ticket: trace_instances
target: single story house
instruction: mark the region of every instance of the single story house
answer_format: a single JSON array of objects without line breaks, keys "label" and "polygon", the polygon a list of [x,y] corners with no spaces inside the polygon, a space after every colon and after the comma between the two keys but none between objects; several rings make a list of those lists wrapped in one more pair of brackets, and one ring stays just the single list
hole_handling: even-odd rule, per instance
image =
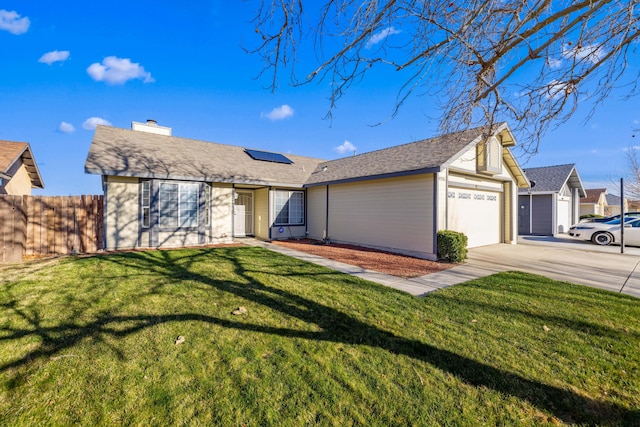
[{"label": "single story house", "polygon": [[554,236],[560,233],[566,233],[571,225],[579,222],[580,212],[580,198],[586,195],[581,179],[574,164],[566,164],[562,165],[550,166],[523,169],[532,187],[519,189],[518,202],[518,234],[523,235],[543,235]]},{"label": "single story house", "polygon": [[232,241],[234,237],[251,236],[265,240],[307,237],[361,245],[431,259],[436,259],[436,231],[443,229],[457,230],[468,235],[470,247],[499,243],[515,243],[517,239],[517,189],[528,187],[529,182],[509,149],[516,143],[507,123],[497,125],[491,133],[488,128],[478,128],[331,161],[287,154],[274,153],[171,136],[171,129],[149,121],[145,123],[134,122],[131,130],[102,126],[96,128],[85,166],[86,173],[102,175],[105,198],[105,245],[107,249],[196,245]]},{"label": "single story house", "polygon": [[25,142],[0,141],[0,195],[31,195],[32,188],[44,189],[44,184],[33,155],[29,144]]},{"label": "single story house", "polygon": [[[605,216],[610,216],[619,215],[621,212],[621,204],[622,200],[620,196],[615,195],[606,193],[605,198],[606,202],[605,209]],[[625,198],[624,201],[624,207],[623,205],[624,212],[629,212],[629,206],[628,199]]]},{"label": "single story house", "polygon": [[580,215],[590,215],[588,214],[596,215],[605,216],[605,208],[607,204],[606,200],[607,188],[601,188],[599,189],[585,189],[586,194],[580,200]]}]

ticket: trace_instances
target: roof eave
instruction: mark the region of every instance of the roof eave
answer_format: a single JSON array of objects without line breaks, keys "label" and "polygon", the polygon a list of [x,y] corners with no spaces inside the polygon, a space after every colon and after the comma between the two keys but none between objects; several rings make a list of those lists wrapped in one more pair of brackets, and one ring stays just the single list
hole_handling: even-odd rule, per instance
[{"label": "roof eave", "polygon": [[273,180],[256,179],[247,177],[227,176],[201,176],[175,175],[148,173],[130,173],[114,170],[106,170],[85,166],[85,173],[106,176],[114,176],[147,179],[170,180],[195,181],[204,182],[211,182],[233,184],[255,185],[264,186],[281,187],[302,188],[304,184],[300,182],[280,182]]},{"label": "roof eave", "polygon": [[355,177],[310,183],[306,183],[302,186],[305,188],[320,186],[340,184],[381,179],[415,175],[421,174],[438,173],[443,169],[439,166],[431,167],[412,170],[395,172]]},{"label": "roof eave", "polygon": [[34,157],[29,143],[25,143],[25,146],[15,158],[0,175],[3,179],[11,179],[11,177],[6,174],[15,164],[18,160],[21,160],[26,169],[30,179],[32,188],[44,189],[44,183]]},{"label": "roof eave", "polygon": [[505,162],[509,168],[512,174],[516,180],[517,188],[530,188],[531,186],[530,182],[524,172],[515,159],[515,158],[509,149],[506,146],[503,150],[503,158]]},{"label": "roof eave", "polygon": [[[44,182],[43,180],[29,144],[28,143],[27,149],[22,153],[23,160],[31,179],[32,184],[32,188],[44,189]],[[29,157],[25,158],[24,157],[27,152]]]},{"label": "roof eave", "polygon": [[572,174],[575,173],[576,178],[579,183],[579,193],[580,197],[586,197],[586,191],[584,187],[583,183],[576,168],[574,167]]}]

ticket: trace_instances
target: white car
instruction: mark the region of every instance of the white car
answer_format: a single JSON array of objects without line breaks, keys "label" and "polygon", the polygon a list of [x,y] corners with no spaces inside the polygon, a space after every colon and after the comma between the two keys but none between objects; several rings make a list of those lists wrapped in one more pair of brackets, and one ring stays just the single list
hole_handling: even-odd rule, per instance
[{"label": "white car", "polygon": [[[621,239],[621,223],[620,218],[603,223],[590,222],[586,223],[579,223],[573,226],[569,230],[569,236],[583,240],[587,240],[599,245],[608,245],[612,243],[620,243]],[[636,217],[625,217],[624,236],[625,244],[634,245],[640,245],[640,218]]]}]

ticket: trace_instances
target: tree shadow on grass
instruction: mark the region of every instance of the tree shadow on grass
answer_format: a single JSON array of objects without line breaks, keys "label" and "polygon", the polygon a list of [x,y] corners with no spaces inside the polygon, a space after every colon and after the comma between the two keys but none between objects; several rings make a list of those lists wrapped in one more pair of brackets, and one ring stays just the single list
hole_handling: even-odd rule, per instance
[{"label": "tree shadow on grass", "polygon": [[[362,321],[349,314],[296,294],[270,285],[257,277],[267,274],[278,275],[278,258],[284,256],[259,248],[229,248],[225,250],[210,250],[189,251],[179,255],[165,251],[151,252],[138,252],[102,257],[102,261],[118,264],[129,269],[166,275],[175,280],[187,279],[242,298],[281,313],[318,326],[320,331],[300,330],[255,324],[196,313],[184,313],[161,315],[111,315],[107,313],[95,316],[91,321],[81,325],[70,322],[44,328],[33,315],[21,315],[30,324],[29,328],[2,328],[1,340],[9,340],[36,334],[42,339],[42,346],[24,356],[0,367],[0,373],[26,364],[36,359],[48,358],[90,336],[96,338],[104,334],[114,337],[123,337],[161,323],[195,321],[203,322],[227,328],[289,337],[375,347],[423,361],[475,387],[483,387],[516,397],[550,413],[565,422],[589,425],[631,425],[640,419],[640,410],[630,410],[618,404],[596,400],[569,390],[542,383],[459,355],[448,350],[419,341],[405,338]],[[199,262],[216,262],[220,260],[230,263],[240,280],[220,280],[199,272],[191,266]],[[287,274],[304,276],[317,275],[318,269],[314,266],[313,273],[304,272],[306,263],[300,263],[301,272]],[[16,310],[15,304],[5,303],[3,309]],[[337,273],[327,270],[326,275],[335,277]],[[265,257],[270,259],[262,270],[259,265],[265,265]]]}]

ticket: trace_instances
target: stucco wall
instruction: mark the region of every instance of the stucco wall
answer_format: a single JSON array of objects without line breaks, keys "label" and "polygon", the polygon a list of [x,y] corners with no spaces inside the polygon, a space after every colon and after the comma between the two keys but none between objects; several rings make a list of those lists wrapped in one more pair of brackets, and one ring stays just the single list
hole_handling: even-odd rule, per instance
[{"label": "stucco wall", "polygon": [[326,237],[326,210],[327,204],[326,202],[327,186],[319,186],[317,187],[312,187],[307,190],[307,210],[308,232],[308,236],[313,239],[321,240]]},{"label": "stucco wall", "polygon": [[434,258],[433,237],[433,224],[434,174],[424,174],[405,177],[382,179],[345,184],[331,185],[329,189],[329,221],[328,232],[330,240],[365,245],[428,258]]},{"label": "stucco wall", "polygon": [[274,240],[283,240],[295,238],[302,238],[306,236],[306,226],[294,226],[282,225],[272,226],[272,231],[271,238]]},{"label": "stucco wall", "polygon": [[580,206],[579,211],[581,216],[583,215],[592,214],[603,215],[603,208],[600,206],[596,204],[580,204]]},{"label": "stucco wall", "polygon": [[269,211],[269,188],[262,188],[254,191],[254,213],[255,217],[254,222],[254,232],[255,236],[261,239],[269,239],[269,228],[270,224]]},{"label": "stucco wall", "polygon": [[12,195],[32,195],[32,187],[31,180],[25,166],[21,164],[11,178],[4,187],[5,194]]},{"label": "stucco wall", "polygon": [[233,189],[231,184],[219,183],[212,183],[212,199],[211,214],[212,212],[210,236],[211,243],[223,243],[232,241],[233,231],[232,227],[233,217]]},{"label": "stucco wall", "polygon": [[107,250],[134,248],[138,246],[139,190],[138,178],[108,176],[106,181],[105,204],[105,217],[106,225],[105,229],[106,245]]}]

